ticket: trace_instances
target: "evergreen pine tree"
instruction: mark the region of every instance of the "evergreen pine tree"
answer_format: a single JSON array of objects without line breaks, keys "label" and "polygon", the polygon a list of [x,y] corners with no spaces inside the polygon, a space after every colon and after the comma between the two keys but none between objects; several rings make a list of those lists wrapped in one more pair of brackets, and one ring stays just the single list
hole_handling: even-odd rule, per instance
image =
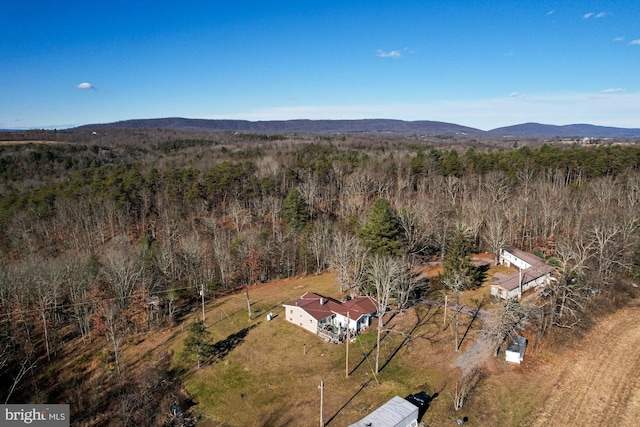
[{"label": "evergreen pine tree", "polygon": [[465,234],[463,230],[457,230],[453,236],[446,253],[443,262],[443,268],[442,279],[443,283],[464,283],[464,288],[471,288],[480,284],[480,273],[477,267],[471,261],[469,255],[472,250],[472,246]]},{"label": "evergreen pine tree", "polygon": [[401,244],[400,240],[401,234],[401,228],[395,211],[388,200],[384,198],[378,198],[373,205],[367,223],[360,229],[358,233],[365,243],[373,253],[384,255],[399,255],[401,252]]},{"label": "evergreen pine tree", "polygon": [[206,328],[203,321],[196,321],[190,325],[187,338],[185,339],[184,348],[182,352],[182,358],[187,361],[190,362],[196,361],[198,369],[209,354],[211,349],[210,338],[210,333]]},{"label": "evergreen pine tree", "polygon": [[282,217],[294,230],[299,231],[303,230],[309,222],[309,208],[306,202],[300,193],[296,188],[289,189],[289,191],[282,204]]}]

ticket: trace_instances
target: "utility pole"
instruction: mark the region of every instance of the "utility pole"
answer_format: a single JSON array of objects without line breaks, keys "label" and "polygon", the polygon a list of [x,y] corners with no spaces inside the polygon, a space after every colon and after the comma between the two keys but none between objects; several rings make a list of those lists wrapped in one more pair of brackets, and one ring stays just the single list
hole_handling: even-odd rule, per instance
[{"label": "utility pole", "polygon": [[324,427],[323,410],[323,397],[324,385],[322,379],[319,386],[320,392],[320,427]]},{"label": "utility pole", "polygon": [[350,331],[350,314],[348,311],[347,316],[347,326],[346,347],[346,362],[345,373],[347,379],[349,376],[349,351]]},{"label": "utility pole", "polygon": [[519,280],[518,284],[519,288],[519,293],[518,297],[521,298],[522,298],[523,290],[523,286],[522,269],[519,267],[518,266],[519,272]]},{"label": "utility pole", "polygon": [[202,287],[200,293],[201,293],[202,309],[202,318],[203,326],[205,323],[205,297],[204,299],[205,289],[204,287],[205,285],[203,281]]},{"label": "utility pole", "polygon": [[248,291],[249,290],[245,291],[246,300],[248,309],[248,314],[249,320],[252,320],[252,316],[251,309],[250,301]]},{"label": "utility pole", "polygon": [[444,312],[443,326],[447,325],[446,324],[447,313],[447,309],[448,295],[445,295]]}]

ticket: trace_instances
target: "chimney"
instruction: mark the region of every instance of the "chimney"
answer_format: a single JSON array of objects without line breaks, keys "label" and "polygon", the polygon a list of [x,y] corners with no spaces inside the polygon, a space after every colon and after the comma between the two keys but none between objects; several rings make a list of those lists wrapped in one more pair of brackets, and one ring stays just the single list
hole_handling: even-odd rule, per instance
[{"label": "chimney", "polygon": [[320,300],[320,305],[324,305],[324,298],[321,297]]}]

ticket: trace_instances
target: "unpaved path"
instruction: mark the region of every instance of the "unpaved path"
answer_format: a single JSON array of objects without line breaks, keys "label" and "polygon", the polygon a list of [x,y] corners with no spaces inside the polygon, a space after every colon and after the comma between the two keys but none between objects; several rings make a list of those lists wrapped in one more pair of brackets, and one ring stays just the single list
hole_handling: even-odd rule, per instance
[{"label": "unpaved path", "polygon": [[592,330],[587,338],[580,343],[573,354],[565,358],[562,364],[558,366],[558,380],[542,408],[532,419],[531,425],[536,426],[638,426],[640,421],[640,307],[631,307],[615,313]]}]

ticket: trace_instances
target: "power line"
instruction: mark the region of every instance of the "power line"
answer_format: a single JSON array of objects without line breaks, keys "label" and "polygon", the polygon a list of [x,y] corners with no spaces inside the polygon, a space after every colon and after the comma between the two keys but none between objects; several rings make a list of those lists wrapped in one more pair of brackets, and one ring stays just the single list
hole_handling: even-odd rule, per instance
[{"label": "power line", "polygon": [[[76,303],[68,304],[61,304],[46,308],[45,310],[69,308],[96,304],[110,301],[130,299],[145,296],[143,295],[152,294],[148,292],[143,292],[121,297],[113,297],[97,299],[93,299]],[[31,309],[27,310],[19,310],[11,312],[0,313],[0,317],[11,317],[15,315],[39,312],[42,311],[39,309]],[[176,288],[153,292],[154,295],[186,290],[194,289],[194,287],[184,287],[182,288]],[[212,293],[215,298],[215,292],[212,292]]]}]

